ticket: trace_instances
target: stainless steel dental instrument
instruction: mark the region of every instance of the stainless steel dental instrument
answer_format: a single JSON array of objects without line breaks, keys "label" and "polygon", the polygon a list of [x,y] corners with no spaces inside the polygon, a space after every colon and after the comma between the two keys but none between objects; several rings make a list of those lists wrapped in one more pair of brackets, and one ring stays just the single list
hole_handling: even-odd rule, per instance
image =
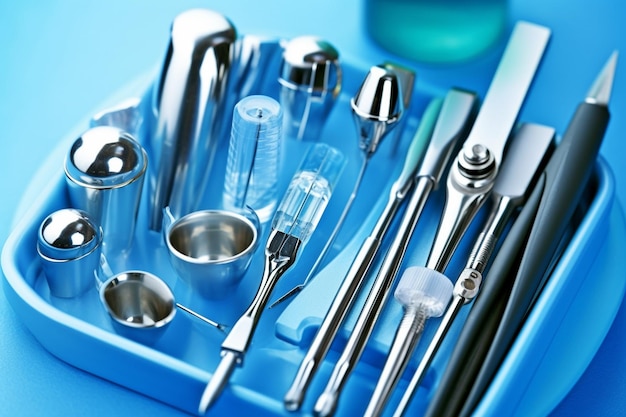
[{"label": "stainless steel dental instrument", "polygon": [[381,416],[385,405],[402,373],[406,365],[406,359],[411,353],[419,341],[427,319],[431,317],[439,317],[444,311],[450,300],[453,289],[452,283],[445,275],[432,269],[421,267],[411,267],[406,269],[398,284],[394,294],[397,301],[403,305],[404,313],[395,334],[393,342],[381,374],[363,417]]},{"label": "stainless steel dental instrument", "polygon": [[491,194],[493,206],[472,249],[465,267],[456,281],[451,302],[421,360],[394,414],[399,417],[404,413],[414,392],[418,388],[442,342],[462,306],[474,299],[478,293],[483,277],[483,273],[510,218],[518,207],[523,204],[546,159],[554,137],[554,129],[540,125],[524,124],[519,129],[509,147]]},{"label": "stainless steel dental instrument", "polygon": [[237,34],[231,22],[220,14],[209,10],[193,9],[177,15],[172,25],[169,47],[159,79],[155,84],[154,110],[157,118],[150,142],[153,148],[150,156],[155,162],[156,172],[151,197],[149,226],[151,230],[160,230],[162,223],[162,210],[168,205],[176,219],[196,209],[206,184],[221,131],[230,69],[232,65]]},{"label": "stainless steel dental instrument", "polygon": [[390,67],[374,66],[370,70],[359,90],[351,101],[352,112],[355,120],[359,137],[359,146],[363,151],[363,160],[351,193],[334,228],[304,281],[291,289],[273,303],[270,308],[289,298],[304,288],[316,273],[318,268],[324,259],[328,251],[333,244],[350,210],[358,192],[369,162],[382,140],[401,120],[404,112],[404,99],[405,89],[395,71]]},{"label": "stainless steel dental instrument", "polygon": [[[419,154],[414,148],[410,150],[402,173],[392,186],[387,203],[371,233],[363,242],[344,279],[298,370],[295,378],[284,398],[285,407],[289,410],[297,410],[301,405],[310,383],[317,370],[328,351],[371,266],[383,239],[398,209],[416,181],[423,190],[434,188],[439,181],[457,143],[464,137],[472,121],[476,105],[476,95],[452,88],[447,94],[438,112],[436,103],[428,107],[429,111],[424,113],[423,119],[424,129],[418,129],[416,135],[422,138],[414,145],[422,148],[424,140],[430,139],[421,163]],[[432,128],[433,118],[437,119]]]},{"label": "stainless steel dental instrument", "polygon": [[[549,266],[558,252],[563,234],[566,230],[590,178],[609,119],[608,104],[617,62],[617,53],[613,53],[596,79],[584,100],[577,108],[559,144],[556,148],[520,216],[509,232],[490,269],[489,276],[469,315],[428,410],[428,415],[469,415],[479,402],[523,324],[535,300],[545,283]],[[504,288],[508,285],[510,293],[507,299]],[[467,362],[471,354],[472,363]]]},{"label": "stainless steel dental instrument", "polygon": [[524,22],[520,22],[516,25],[471,131],[448,176],[445,208],[428,259],[426,266],[437,271],[443,272],[464,233],[478,210],[482,206],[493,186],[500,167],[505,147],[535,73],[539,65],[550,35],[548,28]]},{"label": "stainless steel dental instrument", "polygon": [[[479,113],[466,142],[448,176],[446,203],[427,266],[438,271],[447,264],[464,231],[491,189],[500,164],[504,147],[544,51],[549,35],[549,29],[527,23],[518,23],[515,27]],[[388,296],[390,287],[400,267],[409,242],[433,184],[430,178],[420,177],[400,224],[398,232],[387,251],[381,267],[374,281],[348,341],[333,370],[326,387],[313,408],[317,416],[328,416],[333,414],[343,387],[361,355]],[[433,259],[437,260],[433,268]]]},{"label": "stainless steel dental instrument", "polygon": [[342,74],[338,51],[327,41],[311,36],[300,36],[288,41],[284,47],[279,77],[280,89],[280,102],[284,109],[285,135],[300,140],[317,140],[326,118],[332,109],[341,90],[342,84]]},{"label": "stainless steel dental instrument", "polygon": [[258,290],[247,310],[237,321],[222,344],[222,359],[205,389],[199,404],[199,411],[202,415],[220,395],[227,383],[236,365],[241,365],[263,310],[273,289],[280,278],[295,262],[300,247],[304,245],[316,227],[326,207],[344,164],[343,154],[325,144],[315,144],[307,154],[300,168],[293,178],[277,210],[272,222],[272,229],[267,241],[265,251],[266,256],[263,276]]}]

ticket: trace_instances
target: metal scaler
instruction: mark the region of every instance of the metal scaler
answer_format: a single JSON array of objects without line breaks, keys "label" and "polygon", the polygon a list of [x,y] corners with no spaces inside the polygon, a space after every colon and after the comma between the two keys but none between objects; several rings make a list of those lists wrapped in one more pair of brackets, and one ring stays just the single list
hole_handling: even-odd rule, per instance
[{"label": "metal scaler", "polygon": [[367,408],[363,416],[369,417],[380,416],[393,390],[400,378],[408,362],[408,357],[418,343],[425,325],[428,318],[441,316],[451,297],[453,288],[452,282],[444,275],[436,271],[422,267],[413,267],[406,269],[396,288],[394,295],[397,301],[403,305],[404,313],[395,335],[386,361]]},{"label": "metal scaler", "polygon": [[314,231],[323,213],[344,165],[343,155],[335,149],[325,144],[315,144],[307,154],[300,168],[293,177],[272,221],[272,228],[266,244],[264,270],[260,285],[249,307],[234,325],[221,346],[222,359],[205,389],[199,404],[199,413],[204,414],[217,399],[227,384],[236,365],[241,366],[262,313],[276,284],[283,274],[295,263],[298,252]]}]

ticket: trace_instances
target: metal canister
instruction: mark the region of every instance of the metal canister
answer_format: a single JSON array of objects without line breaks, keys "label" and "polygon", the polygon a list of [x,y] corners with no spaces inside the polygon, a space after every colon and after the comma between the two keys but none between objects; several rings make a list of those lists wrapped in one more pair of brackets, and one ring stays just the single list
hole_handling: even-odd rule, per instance
[{"label": "metal canister", "polygon": [[82,294],[95,285],[100,260],[102,237],[102,230],[90,218],[88,214],[83,211],[72,209],[61,209],[51,214],[41,223],[38,234],[37,249],[51,294],[56,297],[71,298]]},{"label": "metal canister", "polygon": [[108,126],[100,126],[89,129],[74,142],[65,160],[65,172],[71,204],[75,208],[85,211],[103,229],[103,252],[107,258],[110,254],[114,257],[128,250],[132,244],[147,164],[147,156],[140,144],[129,134],[117,128]]}]

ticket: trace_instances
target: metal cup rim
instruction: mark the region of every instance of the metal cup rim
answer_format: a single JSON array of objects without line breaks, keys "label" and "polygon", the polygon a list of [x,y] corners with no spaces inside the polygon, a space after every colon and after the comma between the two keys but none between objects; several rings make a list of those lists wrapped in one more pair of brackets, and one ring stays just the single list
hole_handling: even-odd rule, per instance
[{"label": "metal cup rim", "polygon": [[[170,323],[173,319],[176,313],[176,307],[173,293],[169,286],[159,277],[149,272],[138,270],[130,270],[115,274],[104,282],[99,289],[99,295],[102,303],[110,317],[116,322],[128,328],[139,329],[155,329],[162,328]],[[129,322],[121,319],[112,309],[106,299],[105,293],[114,281],[121,282],[129,281],[128,279],[120,280],[120,277],[124,276],[128,277],[130,275],[141,275],[145,277],[149,277],[155,283],[165,289],[167,297],[165,301],[170,305],[170,312],[163,318],[155,321],[153,325],[148,325],[140,323]]]},{"label": "metal cup rim", "polygon": [[[199,265],[218,265],[230,263],[235,260],[240,259],[252,253],[257,247],[259,234],[258,229],[254,222],[247,217],[234,211],[228,210],[199,210],[188,214],[178,219],[169,226],[167,230],[165,239],[169,252],[177,258],[189,263]],[[181,225],[184,221],[188,221],[196,217],[212,216],[213,215],[224,215],[238,220],[245,224],[252,231],[253,235],[251,242],[243,251],[231,256],[218,259],[199,259],[185,254],[181,252],[173,246],[170,240],[171,233],[176,227]]]}]

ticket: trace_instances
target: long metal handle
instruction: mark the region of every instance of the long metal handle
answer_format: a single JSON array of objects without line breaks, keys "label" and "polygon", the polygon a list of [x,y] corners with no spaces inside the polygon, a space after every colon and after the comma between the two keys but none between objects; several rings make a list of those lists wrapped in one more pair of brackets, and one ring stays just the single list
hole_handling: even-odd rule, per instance
[{"label": "long metal handle", "polygon": [[300,408],[309,385],[323,359],[327,353],[340,327],[364,281],[378,251],[383,237],[400,205],[402,200],[390,197],[370,236],[365,239],[350,267],[335,297],[299,368],[293,381],[284,398],[284,405],[289,411],[294,411]]},{"label": "long metal handle", "polygon": [[418,388],[462,306],[475,297],[482,279],[482,273],[495,248],[495,244],[498,240],[511,214],[516,206],[510,198],[500,198],[491,213],[474,247],[466,265],[465,269],[457,280],[453,292],[453,298],[446,311],[413,376],[393,416],[400,417],[406,409],[414,393]]},{"label": "long metal handle", "polygon": [[356,364],[361,354],[389,293],[389,288],[393,279],[396,275],[407,248],[409,239],[412,234],[434,184],[430,178],[419,177],[408,204],[397,233],[387,252],[380,270],[374,282],[350,337],[334,369],[326,388],[315,405],[314,412],[320,416],[328,416],[334,413],[340,393],[349,375]]},{"label": "long metal handle", "polygon": [[[285,398],[285,406],[290,410],[297,410],[300,406],[307,388],[320,362],[327,352],[357,292],[368,273],[375,255],[379,248],[380,242],[388,229],[400,205],[410,188],[404,171],[392,188],[387,204],[368,238],[363,244],[358,256],[353,262],[316,336],[299,369],[295,379]],[[420,165],[415,174],[417,179],[411,179],[410,183],[417,181],[421,191],[412,191],[419,193],[425,192],[429,193],[437,184],[455,146],[466,133],[468,127],[473,120],[477,99],[474,93],[452,89],[447,94],[441,106],[437,120],[432,132],[432,136]],[[407,213],[411,210],[421,212],[427,196],[423,198],[408,204]],[[434,110],[439,105],[435,102],[432,106]],[[418,218],[420,213],[412,213]],[[405,218],[412,215],[405,214]]]},{"label": "long metal handle", "polygon": [[366,238],[352,264],[347,276],[357,278],[344,280],[327,313],[318,331],[302,361],[293,382],[284,397],[285,408],[292,411],[298,410],[304,400],[304,396],[315,373],[329,349],[331,344],[357,293],[380,245],[380,240],[372,237]]},{"label": "long metal handle", "polygon": [[393,416],[398,417],[402,415],[415,391],[419,386],[441,345],[461,307],[476,297],[483,279],[483,273],[510,218],[518,206],[523,204],[536,176],[536,172],[541,168],[548,154],[554,135],[554,129],[538,125],[523,125],[517,133],[493,189],[494,204],[485,224],[474,245],[464,269],[456,281],[453,291],[453,299],[417,368]]},{"label": "long metal handle", "polygon": [[274,230],[268,240],[263,276],[258,290],[248,308],[235,324],[222,344],[222,359],[215,373],[204,390],[199,407],[199,411],[202,415],[217,399],[225,387],[236,365],[241,363],[250,343],[263,310],[278,280],[295,261],[297,252],[301,242],[297,237]]},{"label": "long metal handle", "polygon": [[382,415],[384,407],[391,395],[395,386],[407,365],[408,361],[403,359],[408,357],[417,345],[421,337],[427,317],[422,306],[414,306],[407,310],[404,314],[394,337],[394,341],[401,341],[401,343],[393,343],[391,349],[388,354],[388,358],[379,378],[379,382],[376,386],[363,417],[376,417]]}]

